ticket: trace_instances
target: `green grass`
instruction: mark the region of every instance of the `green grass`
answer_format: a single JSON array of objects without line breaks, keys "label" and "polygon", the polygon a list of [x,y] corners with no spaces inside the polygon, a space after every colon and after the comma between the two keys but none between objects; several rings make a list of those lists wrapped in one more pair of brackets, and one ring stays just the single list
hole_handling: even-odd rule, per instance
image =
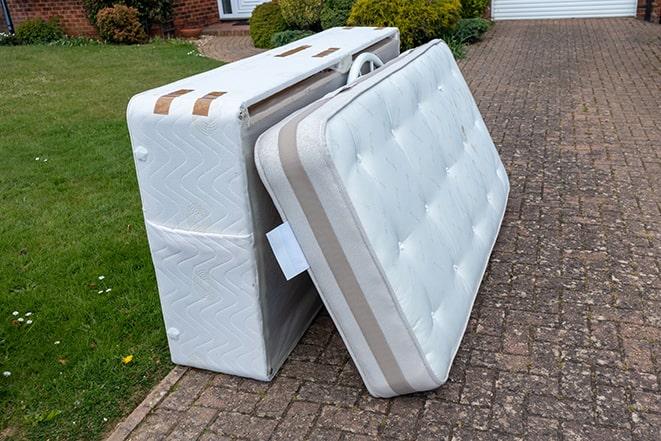
[{"label": "green grass", "polygon": [[[187,54],[194,48],[182,42],[158,42],[147,45],[126,47],[103,45],[75,47],[39,46],[0,47],[0,299],[0,371],[11,371],[10,377],[0,376],[0,425],[10,439],[98,439],[133,408],[171,368],[145,232],[125,116],[126,105],[133,94],[217,66],[219,62]],[[121,356],[134,354],[134,362],[123,366]]]}]

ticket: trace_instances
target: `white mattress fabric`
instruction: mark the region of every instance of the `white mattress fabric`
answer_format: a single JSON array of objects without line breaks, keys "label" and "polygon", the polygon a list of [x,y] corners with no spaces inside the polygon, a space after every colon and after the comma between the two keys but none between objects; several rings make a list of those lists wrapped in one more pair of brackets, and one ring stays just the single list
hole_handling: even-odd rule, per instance
[{"label": "white mattress fabric", "polygon": [[286,282],[265,240],[265,233],[277,225],[280,219],[256,172],[253,156],[255,139],[266,129],[286,116],[345,84],[350,61],[362,51],[375,50],[384,58],[391,59],[399,55],[399,35],[395,28],[334,28],[270,51],[136,95],[130,100],[127,116],[147,230],[172,359],[175,363],[265,380],[273,376],[318,311],[320,303],[307,275]]},{"label": "white mattress fabric", "polygon": [[505,210],[509,187],[507,175],[478,109],[448,47],[439,40],[405,53],[381,68],[287,118],[264,133],[257,142],[255,155],[258,171],[284,219],[289,222],[310,266],[310,273],[370,393],[383,397],[433,389],[445,382],[461,340]]}]

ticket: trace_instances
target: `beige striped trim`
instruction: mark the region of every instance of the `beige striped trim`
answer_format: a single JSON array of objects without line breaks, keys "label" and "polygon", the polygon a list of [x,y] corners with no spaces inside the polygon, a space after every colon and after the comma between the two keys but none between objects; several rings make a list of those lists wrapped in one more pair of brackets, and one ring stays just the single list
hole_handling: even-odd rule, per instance
[{"label": "beige striped trim", "polygon": [[279,54],[275,55],[275,57],[286,57],[294,54],[309,48],[312,47],[309,45],[302,45]]},{"label": "beige striped trim", "polygon": [[279,132],[278,142],[279,156],[285,174],[305,215],[308,224],[323,254],[324,258],[370,349],[389,387],[397,394],[406,394],[414,391],[403,373],[369,304],[336,234],[307,173],[304,168],[297,147],[296,136],[299,123],[331,98],[328,98],[315,103],[284,125]]},{"label": "beige striped trim", "polygon": [[154,109],[154,114],[168,115],[171,104],[174,99],[178,97],[193,91],[193,89],[180,89],[162,96],[158,98],[155,104]]},{"label": "beige striped trim", "polygon": [[223,95],[227,92],[215,91],[207,94],[202,97],[198,98],[195,103],[193,109],[193,115],[204,116],[208,116],[210,106],[213,101],[214,100]]},{"label": "beige striped trim", "polygon": [[325,50],[314,55],[312,56],[316,58],[322,58],[339,50],[341,49],[336,47],[332,47]]}]

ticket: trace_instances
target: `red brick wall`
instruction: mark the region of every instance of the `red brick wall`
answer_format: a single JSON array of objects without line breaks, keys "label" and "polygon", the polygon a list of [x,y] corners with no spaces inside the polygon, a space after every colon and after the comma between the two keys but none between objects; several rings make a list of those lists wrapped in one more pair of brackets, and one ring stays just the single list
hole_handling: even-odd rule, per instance
[{"label": "red brick wall", "polygon": [[[661,0],[654,0],[652,4],[651,22],[656,23],[660,23],[661,17]],[[645,15],[647,0],[638,0],[637,17],[643,19]]]},{"label": "red brick wall", "polygon": [[[66,33],[72,35],[95,35],[95,29],[90,23],[87,17],[81,0],[8,0],[9,9],[15,27],[23,21],[29,19],[40,17],[46,19],[55,16],[60,16],[62,24]],[[0,18],[4,29],[4,19],[0,8]]]},{"label": "red brick wall", "polygon": [[173,11],[174,24],[176,29],[200,27],[219,21],[219,8],[217,0],[174,0]]},{"label": "red brick wall", "polygon": [[[81,0],[8,0],[10,12],[15,26],[28,19],[40,17],[46,19],[55,16],[59,16],[66,33],[70,35],[95,35],[95,28],[88,20]],[[176,29],[199,27],[219,21],[219,12],[217,0],[174,0],[173,9],[174,24]],[[4,19],[0,8],[0,30],[5,30]]]}]

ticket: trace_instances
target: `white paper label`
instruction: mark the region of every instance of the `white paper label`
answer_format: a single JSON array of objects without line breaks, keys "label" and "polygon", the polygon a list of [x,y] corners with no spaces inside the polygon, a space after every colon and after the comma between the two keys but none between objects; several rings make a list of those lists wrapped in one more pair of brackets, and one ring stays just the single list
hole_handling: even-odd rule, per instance
[{"label": "white paper label", "polygon": [[296,238],[288,222],[285,222],[266,234],[268,240],[276,258],[287,280],[289,280],[301,273],[309,269],[309,265]]}]

